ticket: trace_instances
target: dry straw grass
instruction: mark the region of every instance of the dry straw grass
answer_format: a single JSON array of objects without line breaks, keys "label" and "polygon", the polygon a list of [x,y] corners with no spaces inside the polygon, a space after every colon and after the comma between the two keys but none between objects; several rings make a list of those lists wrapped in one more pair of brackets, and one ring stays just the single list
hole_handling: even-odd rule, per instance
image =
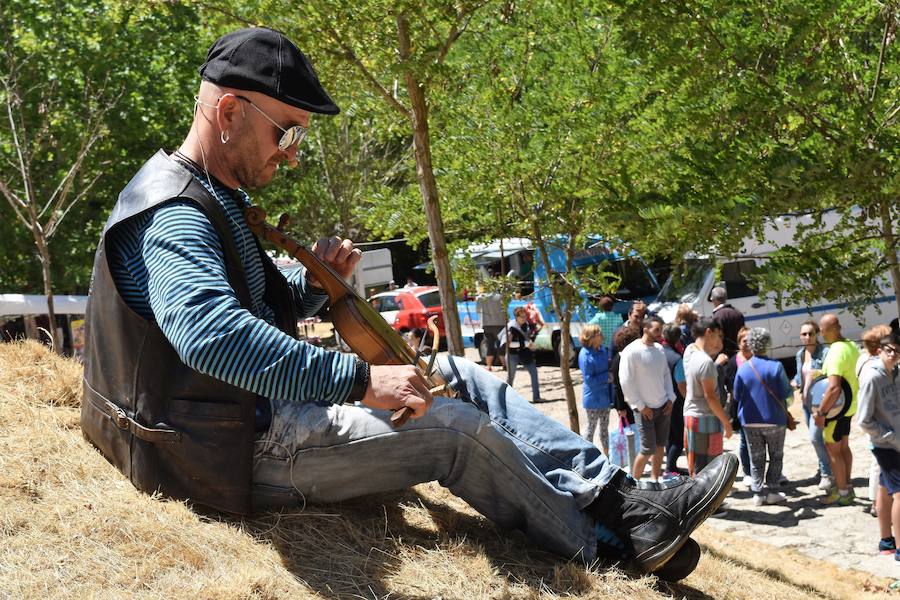
[{"label": "dry straw grass", "polygon": [[888,583],[760,544],[736,543],[708,527],[697,533],[705,551],[699,569],[680,585],[666,586],[652,577],[635,578],[617,571],[588,569],[556,559],[529,546],[520,534],[500,532],[457,499],[435,484],[332,506],[312,506],[240,520],[195,512],[183,503],[151,498],[138,492],[83,440],[77,424],[81,368],[76,363],[53,356],[35,342],[0,344],[0,598],[206,598],[210,599],[385,598],[503,599],[524,598],[860,598],[884,595]]}]

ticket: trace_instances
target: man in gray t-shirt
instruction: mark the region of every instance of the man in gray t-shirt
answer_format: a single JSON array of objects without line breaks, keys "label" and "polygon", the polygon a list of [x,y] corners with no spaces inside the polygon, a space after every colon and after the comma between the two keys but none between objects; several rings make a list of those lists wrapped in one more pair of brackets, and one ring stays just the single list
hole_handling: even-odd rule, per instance
[{"label": "man in gray t-shirt", "polygon": [[683,357],[686,381],[686,396],[683,410],[685,425],[689,471],[693,477],[712,459],[722,453],[722,437],[731,438],[732,428],[719,399],[718,390],[718,370],[711,356],[719,353],[722,348],[722,333],[720,324],[713,319],[703,318],[692,324],[692,332],[696,340],[686,349]]},{"label": "man in gray t-shirt", "polygon": [[479,295],[476,301],[476,310],[479,317],[484,334],[482,344],[485,360],[485,366],[490,371],[498,354],[498,335],[504,328],[507,322],[507,318],[500,294],[495,292],[493,293]]},{"label": "man in gray t-shirt", "polygon": [[714,361],[706,352],[698,348],[695,344],[691,344],[685,351],[683,359],[686,379],[686,395],[683,412],[684,416],[713,416],[712,411],[704,393],[703,380],[711,380],[717,389],[718,371]]}]

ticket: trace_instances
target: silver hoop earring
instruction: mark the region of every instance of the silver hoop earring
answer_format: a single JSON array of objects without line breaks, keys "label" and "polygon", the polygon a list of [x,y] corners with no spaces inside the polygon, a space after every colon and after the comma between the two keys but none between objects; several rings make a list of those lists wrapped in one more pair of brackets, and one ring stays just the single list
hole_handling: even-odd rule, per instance
[{"label": "silver hoop earring", "polygon": [[220,134],[220,139],[222,144],[227,144],[228,140],[229,141],[230,137],[229,133],[226,131],[222,131]]}]

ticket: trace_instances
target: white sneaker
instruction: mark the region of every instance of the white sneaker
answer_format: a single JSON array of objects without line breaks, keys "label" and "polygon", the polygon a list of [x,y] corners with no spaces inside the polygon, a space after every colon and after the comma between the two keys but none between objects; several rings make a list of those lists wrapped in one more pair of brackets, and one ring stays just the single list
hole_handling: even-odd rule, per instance
[{"label": "white sneaker", "polygon": [[834,486],[834,482],[832,477],[826,476],[822,476],[818,485],[818,489],[823,490],[830,490]]},{"label": "white sneaker", "polygon": [[765,504],[772,505],[783,504],[787,502],[787,496],[782,492],[769,492],[765,499]]},{"label": "white sneaker", "polygon": [[766,504],[766,496],[762,494],[755,494],[754,497],[754,505],[760,507],[758,506],[762,506]]}]

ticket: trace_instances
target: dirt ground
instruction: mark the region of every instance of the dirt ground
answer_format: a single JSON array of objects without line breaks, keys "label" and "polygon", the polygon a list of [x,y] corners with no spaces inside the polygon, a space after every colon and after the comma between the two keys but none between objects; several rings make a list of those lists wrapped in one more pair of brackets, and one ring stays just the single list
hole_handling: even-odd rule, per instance
[{"label": "dirt ground", "polygon": [[[868,476],[873,457],[867,447],[865,435],[857,428],[854,420],[850,438],[853,454],[852,481],[857,498],[853,505],[845,507],[822,507],[818,501],[816,456],[807,438],[808,431],[802,423],[794,432],[786,432],[784,473],[790,481],[784,489],[788,498],[787,505],[756,507],[748,486],[742,483],[740,474],[728,502],[729,508],[723,517],[709,519],[703,527],[710,527],[732,534],[737,538],[748,538],[782,548],[790,548],[812,558],[826,560],[842,568],[852,568],[885,577],[900,578],[900,565],[890,556],[879,555],[876,550],[879,537],[877,520],[867,512],[871,504],[868,498]],[[559,367],[539,362],[539,377],[544,403],[536,405],[543,412],[566,424],[569,420]],[[514,386],[525,398],[530,398],[530,377],[520,367],[514,380]],[[575,395],[579,411],[579,423],[583,427],[586,421],[581,404],[581,376],[578,370],[574,368]],[[725,450],[737,452],[739,437],[735,435],[725,442]],[[467,351],[467,358],[478,359],[476,351]],[[505,379],[506,372],[494,369],[494,374]],[[801,408],[794,406],[792,412],[799,418]],[[678,466],[686,467],[686,459],[682,458]]]}]

